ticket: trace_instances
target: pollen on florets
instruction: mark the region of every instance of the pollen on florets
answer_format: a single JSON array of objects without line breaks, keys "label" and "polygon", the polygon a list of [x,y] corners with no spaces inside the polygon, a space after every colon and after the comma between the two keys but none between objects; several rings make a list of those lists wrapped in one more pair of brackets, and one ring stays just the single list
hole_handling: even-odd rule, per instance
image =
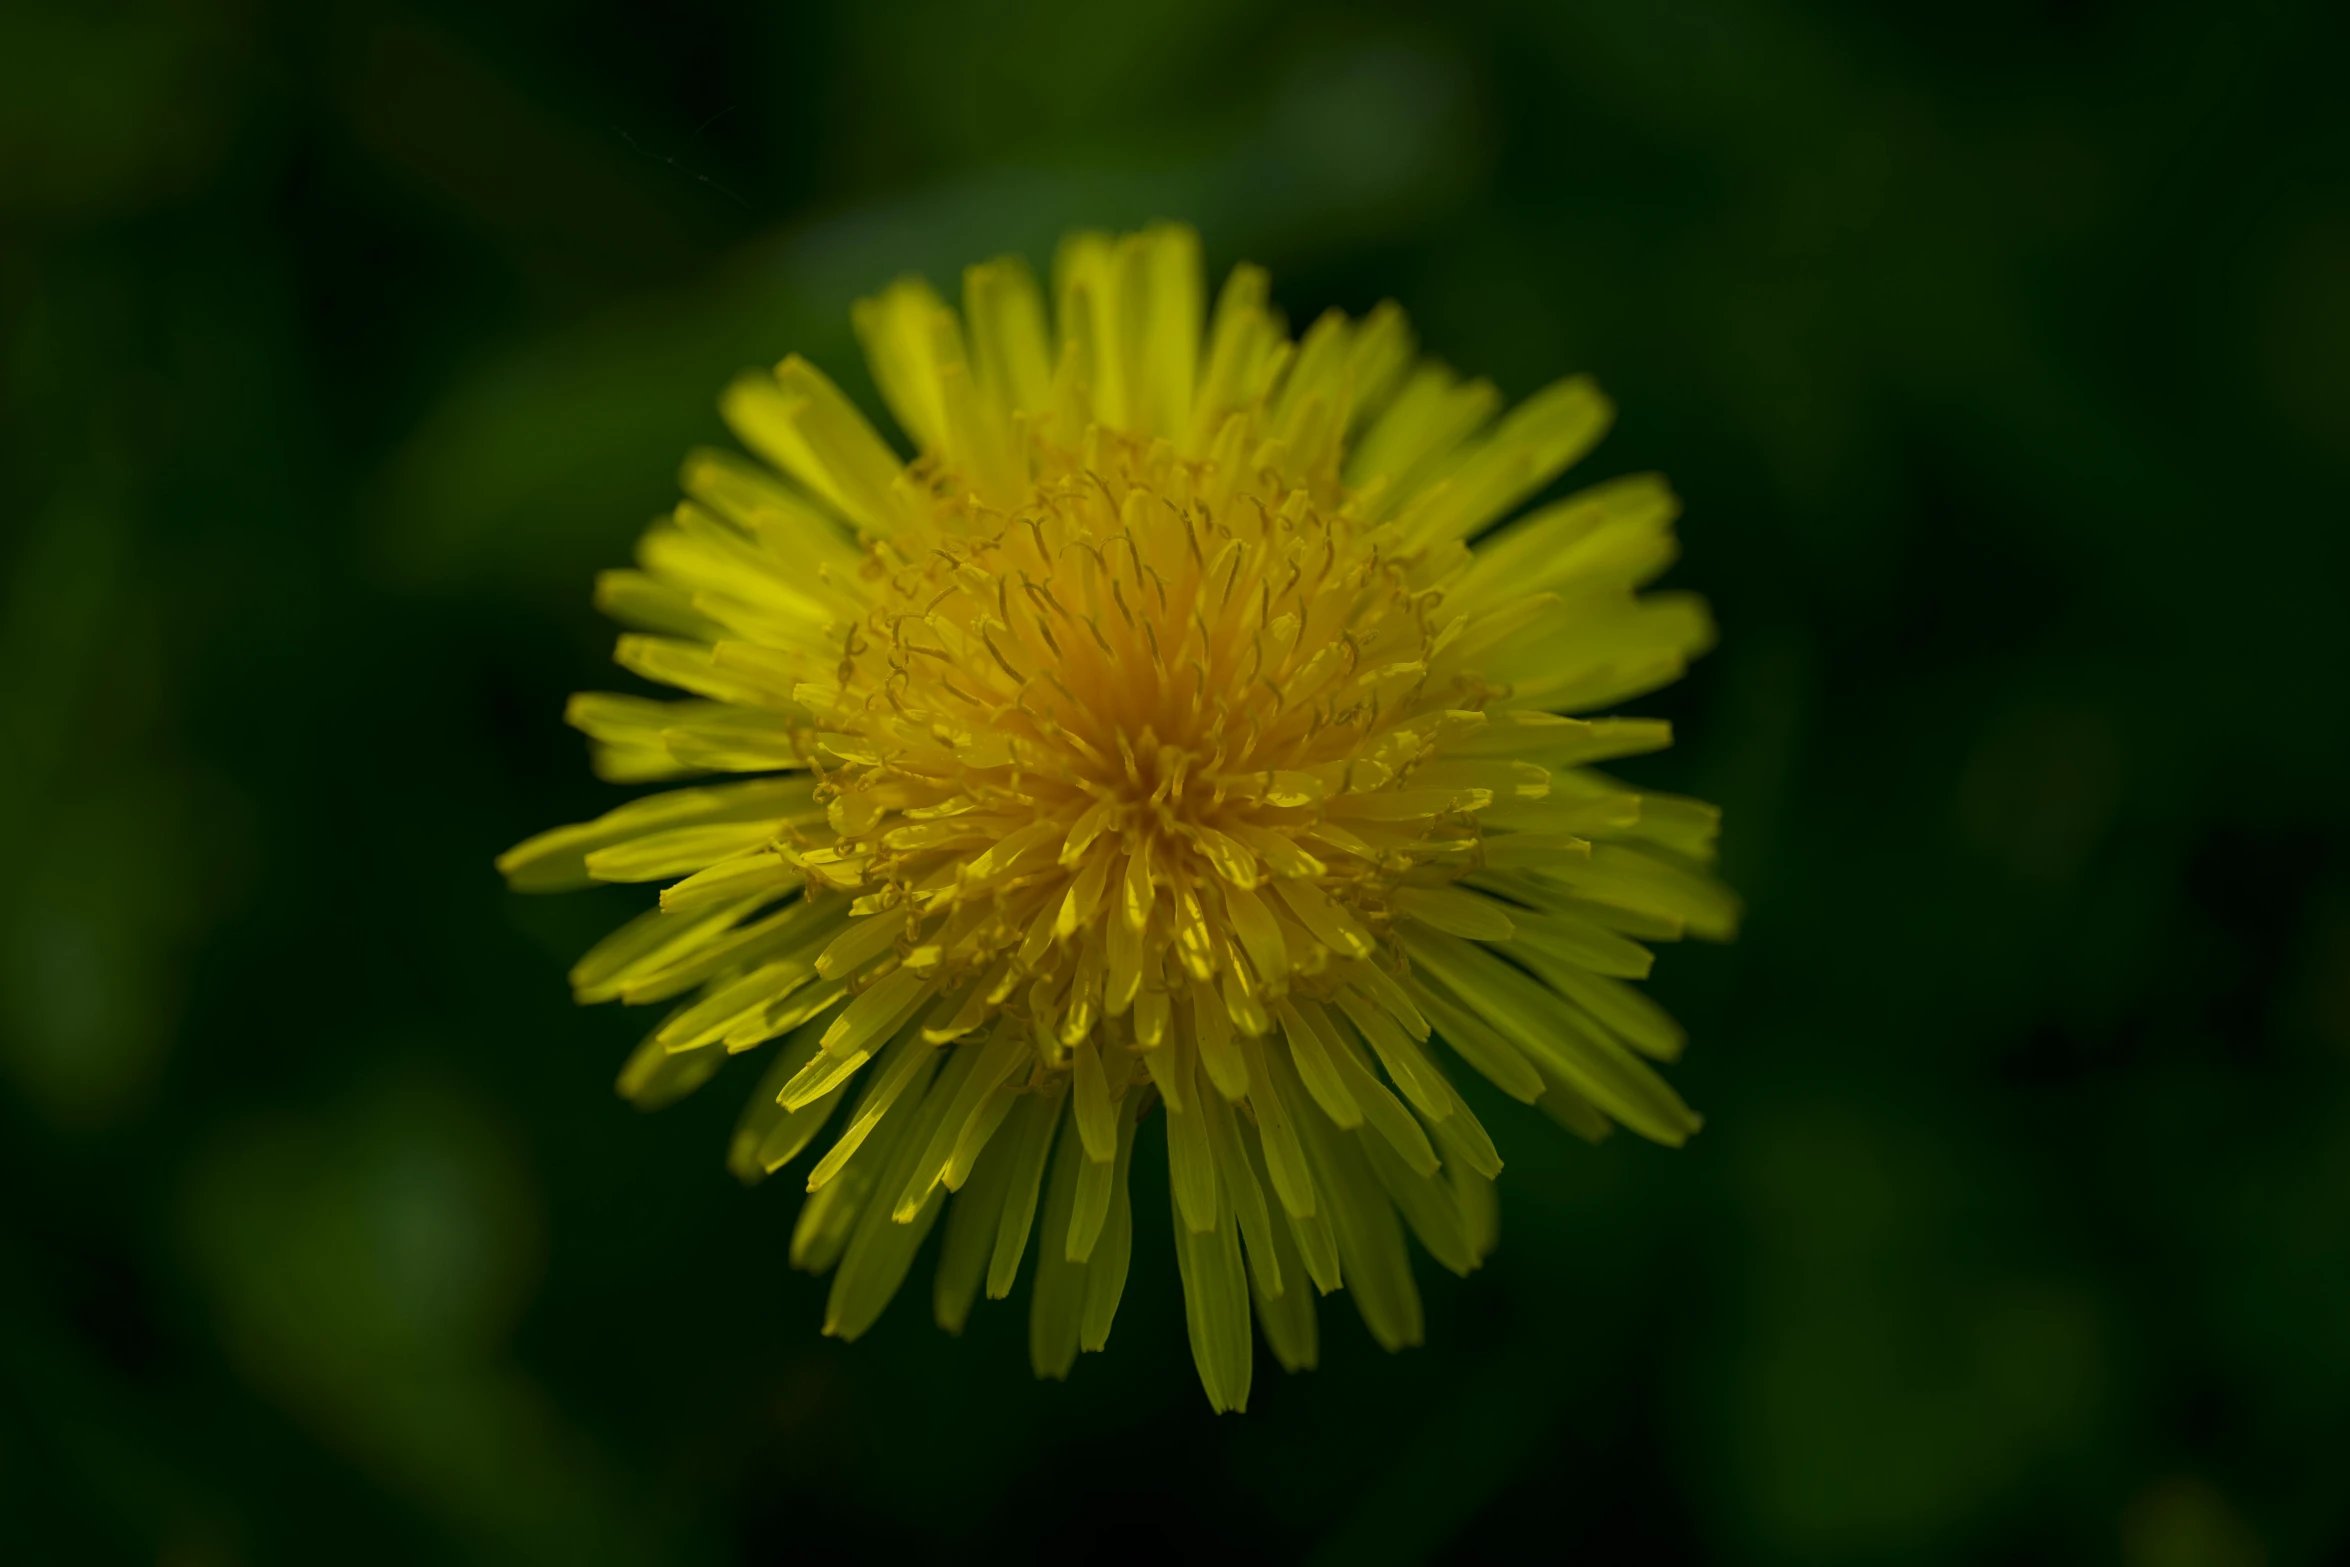
[{"label": "pollen on florets", "polygon": [[[840,856],[816,867],[863,891],[852,913],[903,912],[906,966],[949,978],[984,973],[981,991],[1031,1018],[1048,1068],[1101,1029],[1154,1049],[1177,1011],[1215,1003],[1257,1034],[1296,973],[1374,955],[1388,887],[1423,858],[1467,864],[1490,789],[1455,781],[1438,800],[1385,789],[1437,752],[1439,735],[1480,726],[1486,686],[1467,672],[1430,681],[1442,596],[1407,559],[1382,557],[1345,515],[1177,462],[1168,448],[1122,444],[1125,462],[1074,472],[1040,487],[1034,504],[943,535],[915,559],[877,551],[885,581],[874,609],[845,642],[836,681],[795,691],[820,726],[813,760]],[[1542,792],[1539,768],[1511,777],[1520,792]]]}]

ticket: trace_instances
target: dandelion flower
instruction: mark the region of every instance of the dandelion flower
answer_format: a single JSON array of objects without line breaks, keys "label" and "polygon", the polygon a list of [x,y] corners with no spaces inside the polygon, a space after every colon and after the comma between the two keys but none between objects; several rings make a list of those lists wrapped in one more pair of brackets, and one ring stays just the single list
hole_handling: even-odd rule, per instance
[{"label": "dandelion flower", "polygon": [[1640,989],[1654,940],[1729,934],[1736,904],[1708,872],[1718,813],[1700,802],[1631,789],[1591,765],[1666,746],[1664,722],[1580,716],[1672,682],[1713,637],[1701,600],[1637,591],[1674,558],[1675,497],[1653,475],[1614,480],[1505,522],[1602,436],[1612,408],[1587,378],[1564,380],[1500,415],[1495,389],[1419,357],[1400,311],[1326,315],[1293,344],[1256,268],[1235,269],[1208,314],[1196,236],[1169,225],[1131,236],[1072,235],[1056,258],[1052,302],[1017,260],[970,268],[960,316],[917,279],[857,305],[854,320],[882,396],[918,455],[905,462],[822,373],[796,356],[730,387],[722,411],[761,464],[711,451],[688,458],[681,502],[598,587],[624,667],[686,700],[584,692],[568,708],[605,778],[622,784],[717,776],[530,839],[498,862],[519,891],[658,881],[659,904],[596,945],[570,974],[579,1001],[673,1004],[621,1071],[621,1093],[649,1108],[696,1088],[730,1056],[780,1041],[731,1141],[730,1168],[755,1181],[822,1143],[790,1243],[796,1266],[833,1275],[823,1330],[854,1339],[877,1319],[942,1215],[934,1315],[959,1332],[979,1292],[1006,1297],[1033,1242],[1031,1360],[1052,1378],[1107,1341],[1134,1245],[1128,1174],[1140,1127],[1159,1108],[1190,1343],[1210,1403],[1245,1408],[1255,1321],[1285,1368],[1317,1361],[1316,1295],[1346,1288],[1375,1340],[1396,1349],[1423,1334],[1404,1234],[1462,1274],[1495,1244],[1497,1150],[1453,1081],[1461,1064],[1591,1139],[1614,1123],[1676,1145],[1699,1123],[1649,1063],[1673,1059],[1684,1035]]}]

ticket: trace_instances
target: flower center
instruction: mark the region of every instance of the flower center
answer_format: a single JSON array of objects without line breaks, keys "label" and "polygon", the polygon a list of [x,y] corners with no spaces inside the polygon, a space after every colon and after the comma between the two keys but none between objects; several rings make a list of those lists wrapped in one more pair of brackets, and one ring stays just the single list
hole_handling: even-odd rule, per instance
[{"label": "flower center", "polygon": [[1242,484],[1135,442],[1039,485],[1031,504],[1007,516],[939,496],[940,530],[921,554],[877,546],[878,604],[847,641],[836,687],[801,692],[818,717],[827,806],[859,913],[906,910],[908,965],[938,965],[947,976],[1005,962],[1003,990],[1060,966],[1060,948],[1110,966],[1112,1015],[1141,983],[1221,980],[1278,996],[1289,974],[1374,950],[1362,919],[1420,849],[1474,840],[1467,809],[1389,813],[1362,801],[1395,785],[1434,748],[1446,716],[1472,717],[1487,691],[1472,675],[1431,682],[1439,597],[1413,558],[1385,558],[1349,517],[1265,476]]}]

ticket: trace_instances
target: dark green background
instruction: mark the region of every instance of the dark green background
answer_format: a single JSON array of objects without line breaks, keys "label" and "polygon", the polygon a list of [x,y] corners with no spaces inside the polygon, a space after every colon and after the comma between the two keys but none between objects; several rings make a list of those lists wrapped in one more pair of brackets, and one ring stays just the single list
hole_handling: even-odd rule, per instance
[{"label": "dark green background", "polygon": [[[1223,0],[885,6],[11,1],[0,26],[0,1555],[27,1562],[781,1561],[1074,1553],[1368,1561],[1542,1553],[1586,1561],[2292,1563],[2350,1559],[2350,147],[2341,10],[2320,4],[1650,4],[1253,7]],[[1664,467],[1689,501],[1677,582],[1713,597],[1725,641],[1685,684],[1650,701],[1685,737],[1636,776],[1718,798],[1750,925],[1733,948],[1667,949],[1656,986],[1695,1034],[1677,1081],[1710,1126],[1678,1154],[1622,1137],[1595,1151],[1485,1094],[1506,1159],[1502,1249],[1467,1282],[1424,1266],[1429,1346],[1389,1358],[1334,1297],[1317,1374],[1261,1368],[1247,1417],[1211,1418],[1191,1372],[1154,1174],[1117,1335],[1064,1386],[1029,1380],[1022,1295],[944,1340],[918,1287],[854,1347],[818,1337],[822,1285],[785,1269],[793,1180],[745,1192],[719,1166],[749,1066],[654,1118],[609,1089],[643,1017],[571,1007],[561,970],[634,896],[509,897],[488,861],[521,835],[609,804],[558,711],[572,688],[619,685],[587,587],[659,507],[733,371],[802,349],[869,401],[845,307],[884,280],[1164,215],[1198,223],[1212,263],[1266,262],[1292,319],[1399,298],[1434,351],[1520,395],[1571,369],[1597,373],[1624,416],[1579,478]]]}]

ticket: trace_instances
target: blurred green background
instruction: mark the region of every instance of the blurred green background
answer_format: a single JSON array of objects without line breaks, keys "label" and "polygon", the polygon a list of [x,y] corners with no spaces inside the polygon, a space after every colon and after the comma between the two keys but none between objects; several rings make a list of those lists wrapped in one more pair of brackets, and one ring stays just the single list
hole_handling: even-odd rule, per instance
[{"label": "blurred green background", "polygon": [[[2319,3],[1547,4],[1245,6],[1222,0],[866,4],[9,0],[0,14],[0,1550],[10,1562],[752,1562],[1075,1554],[1385,1562],[1542,1553],[1596,1562],[2091,1562],[2206,1567],[2350,1560],[2350,152],[2344,12]],[[1478,1099],[1507,1156],[1502,1249],[1466,1282],[1424,1265],[1430,1344],[1391,1359],[1334,1296],[1318,1374],[1262,1372],[1246,1418],[1211,1418],[1191,1371],[1169,1247],[1147,1223],[1113,1344],[1061,1386],[1029,1380],[1023,1295],[946,1341],[912,1288],[864,1343],[819,1338],[822,1285],[785,1269],[794,1181],[744,1191],[720,1167],[748,1065],[659,1117],[630,1112],[609,1085],[643,1018],[570,1006],[561,971],[636,895],[512,898],[488,862],[519,836],[608,806],[559,710],[572,688],[622,685],[587,588],[659,508],[733,371],[802,349],[870,403],[845,307],[884,280],[1164,215],[1199,224],[1213,265],[1266,262],[1293,321],[1397,297],[1433,351],[1520,396],[1567,370],[1595,371],[1625,412],[1578,480],[1662,467],[1689,500],[1680,583],[1714,598],[1723,647],[1659,699],[1685,743],[1636,775],[1719,799],[1750,927],[1735,947],[1666,950],[1656,987],[1695,1034],[1677,1082],[1710,1123],[1688,1150],[1580,1145],[1492,1094]]]}]

